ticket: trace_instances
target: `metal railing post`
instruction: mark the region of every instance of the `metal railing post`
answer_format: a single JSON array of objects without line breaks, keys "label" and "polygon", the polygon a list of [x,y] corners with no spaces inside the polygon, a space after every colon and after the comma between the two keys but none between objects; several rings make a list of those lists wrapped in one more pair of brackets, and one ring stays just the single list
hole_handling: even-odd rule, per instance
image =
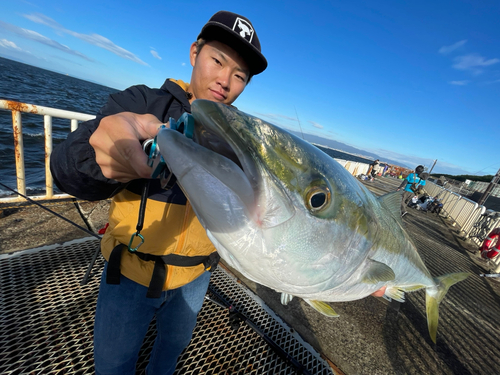
[{"label": "metal railing post", "polygon": [[21,112],[16,110],[12,110],[13,132],[14,141],[15,157],[16,166],[17,184],[17,189],[21,194],[26,194],[25,164],[24,163],[24,150],[22,129],[22,125]]},{"label": "metal railing post", "polygon": [[78,126],[78,120],[76,119],[71,119],[71,132],[72,132],[76,130],[77,130]]},{"label": "metal railing post", "polygon": [[50,158],[52,151],[53,147],[52,140],[53,139],[52,132],[52,117],[49,115],[44,115],[44,120],[45,142],[45,165],[46,187],[46,198],[51,199],[53,196],[53,179],[50,170]]}]

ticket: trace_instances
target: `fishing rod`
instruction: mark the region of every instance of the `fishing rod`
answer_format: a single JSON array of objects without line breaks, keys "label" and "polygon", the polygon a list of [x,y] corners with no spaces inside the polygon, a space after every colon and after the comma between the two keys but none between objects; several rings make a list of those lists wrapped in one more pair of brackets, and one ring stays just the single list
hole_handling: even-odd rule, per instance
[{"label": "fishing rod", "polygon": [[[0,185],[9,190],[19,195],[25,199],[29,202],[34,204],[47,211],[59,218],[78,228],[88,234],[100,240],[102,239],[102,237],[70,220],[30,198],[27,196],[4,184],[0,181]],[[91,271],[100,252],[100,246],[94,253],[90,264],[80,284],[83,285],[87,284]]]},{"label": "fishing rod", "polygon": [[[229,311],[229,324],[234,331],[237,331],[241,323],[242,322],[246,324],[258,334],[275,352],[278,356],[293,366],[296,372],[303,375],[312,375],[304,366],[280,346],[261,329],[247,317],[236,309],[234,305],[229,302],[223,297],[210,285],[208,289],[208,293],[205,295],[205,299],[212,302],[221,307]],[[213,294],[218,300],[211,297],[209,293]]]},{"label": "fishing rod", "polygon": [[32,203],[47,211],[60,218],[78,228],[90,235],[95,237],[101,240],[101,236],[100,236],[68,219],[54,211],[48,208],[32,199],[25,195],[6,185],[0,182],[0,185],[9,190],[19,195],[31,203]]}]

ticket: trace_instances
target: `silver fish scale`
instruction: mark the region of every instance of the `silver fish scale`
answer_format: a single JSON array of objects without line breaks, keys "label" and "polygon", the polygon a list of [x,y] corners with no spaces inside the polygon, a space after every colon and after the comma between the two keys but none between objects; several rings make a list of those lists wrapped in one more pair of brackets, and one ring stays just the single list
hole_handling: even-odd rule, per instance
[{"label": "silver fish scale", "polygon": [[[0,255],[0,373],[4,375],[25,374],[94,374],[92,346],[94,313],[103,261],[101,257],[97,262],[88,285],[79,286],[93,253],[98,245],[98,241],[91,239],[47,248],[21,252],[13,255]],[[294,368],[287,362],[280,358],[256,332],[243,323],[235,333],[230,327],[228,321],[228,311],[209,301],[205,301],[191,343],[179,359],[175,374],[294,374]],[[210,289],[231,303],[308,370],[312,374],[334,374],[327,362],[296,334],[292,333],[256,296],[220,267],[212,275]],[[144,374],[156,333],[154,321],[150,326],[141,350],[137,366],[137,374]]]}]

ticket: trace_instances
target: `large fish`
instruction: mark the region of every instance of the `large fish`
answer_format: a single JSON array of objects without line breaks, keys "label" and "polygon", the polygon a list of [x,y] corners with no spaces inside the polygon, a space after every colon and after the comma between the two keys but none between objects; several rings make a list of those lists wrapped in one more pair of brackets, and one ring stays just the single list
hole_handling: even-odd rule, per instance
[{"label": "large fish", "polygon": [[435,343],[438,317],[438,305],[451,285],[466,278],[468,273],[457,273],[433,278],[418,254],[415,246],[403,228],[399,212],[401,194],[392,192],[378,199],[332,158],[314,146],[276,126],[227,106],[204,100],[195,100],[192,106],[197,143],[172,130],[161,130],[157,137],[159,149],[189,200],[197,216],[220,255],[228,264],[248,278],[282,293],[281,301],[286,304],[294,296],[300,297],[321,313],[331,316],[338,316],[327,302],[356,300],[365,297],[386,286],[386,296],[403,302],[405,292],[426,288],[426,310],[430,337]]}]

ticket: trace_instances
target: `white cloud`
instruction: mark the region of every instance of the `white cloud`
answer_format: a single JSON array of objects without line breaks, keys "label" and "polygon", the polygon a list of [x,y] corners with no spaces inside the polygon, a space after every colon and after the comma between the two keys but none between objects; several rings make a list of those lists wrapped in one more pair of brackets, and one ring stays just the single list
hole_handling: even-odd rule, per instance
[{"label": "white cloud", "polygon": [[0,47],[3,47],[9,49],[13,49],[19,51],[24,51],[19,47],[15,44],[16,43],[10,41],[6,39],[1,39],[0,42]]},{"label": "white cloud", "polygon": [[452,45],[448,46],[444,46],[439,49],[438,51],[439,53],[444,55],[448,54],[464,45],[467,41],[468,40],[460,40],[462,41],[457,42]]},{"label": "white cloud", "polygon": [[449,84],[463,86],[467,85],[470,82],[467,80],[463,80],[461,81],[450,81]]},{"label": "white cloud", "polygon": [[98,34],[83,34],[75,32],[65,28],[54,20],[40,13],[33,14],[24,15],[24,17],[36,23],[42,24],[52,28],[55,30],[71,35],[88,43],[107,50],[122,58],[127,59],[145,66],[150,66],[131,52],[115,44],[107,38]]},{"label": "white cloud", "polygon": [[321,129],[325,128],[321,125],[313,121],[308,121],[309,123],[313,125],[313,127],[320,129]]},{"label": "white cloud", "polygon": [[497,58],[487,59],[477,54],[468,54],[470,55],[459,56],[454,59],[453,69],[461,70],[465,70],[470,71],[476,75],[482,73],[482,69],[480,68],[492,65],[500,62],[500,59]]},{"label": "white cloud", "polygon": [[43,24],[52,28],[64,30],[64,27],[52,19],[42,14],[38,13],[33,13],[35,14],[29,14],[22,15],[26,18],[36,23]]},{"label": "white cloud", "polygon": [[89,61],[93,62],[93,60],[85,55],[77,51],[73,50],[67,46],[63,45],[58,42],[44,36],[34,31],[26,29],[1,21],[0,22],[0,28],[17,35],[23,38],[35,41],[53,48],[57,49],[66,53],[74,55]]},{"label": "white cloud", "polygon": [[162,60],[162,59],[159,55],[155,50],[151,50],[150,52],[153,56],[154,57],[157,59]]}]

